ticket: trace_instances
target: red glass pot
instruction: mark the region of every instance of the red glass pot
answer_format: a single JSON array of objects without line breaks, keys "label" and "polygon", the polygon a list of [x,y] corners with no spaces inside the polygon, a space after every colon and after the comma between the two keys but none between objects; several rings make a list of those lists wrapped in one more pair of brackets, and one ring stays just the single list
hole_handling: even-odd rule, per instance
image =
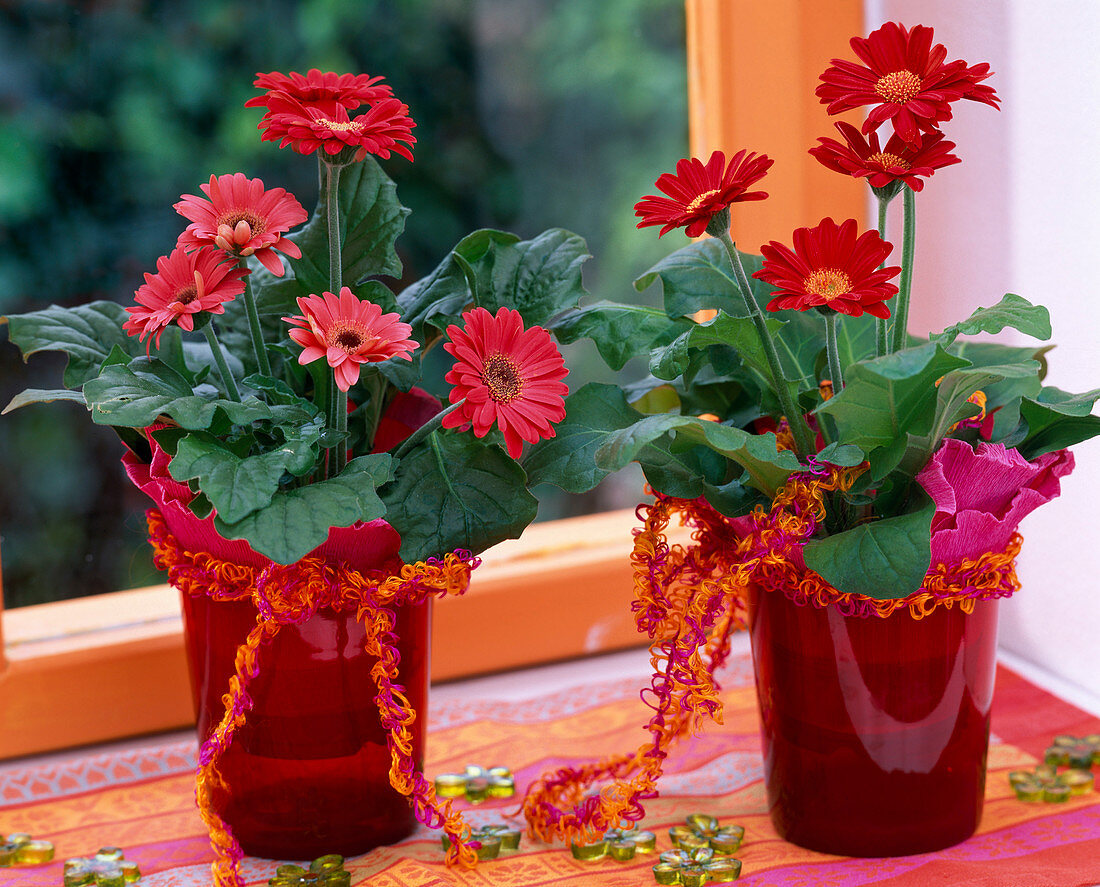
[{"label": "red glass pot", "polygon": [[895,856],[934,851],[963,841],[977,830],[982,811],[996,656],[997,601],[978,602],[972,614],[942,606],[918,622],[904,608],[886,618],[843,615],[834,607],[797,606],[781,592],[751,588],[748,602],[769,811],[780,837],[809,849],[847,856]]}]

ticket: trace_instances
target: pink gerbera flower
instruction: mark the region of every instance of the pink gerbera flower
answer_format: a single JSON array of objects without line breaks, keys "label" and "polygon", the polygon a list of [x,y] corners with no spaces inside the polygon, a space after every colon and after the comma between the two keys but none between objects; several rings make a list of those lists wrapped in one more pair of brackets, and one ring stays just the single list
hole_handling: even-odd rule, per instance
[{"label": "pink gerbera flower", "polygon": [[225,260],[225,254],[211,247],[204,247],[190,253],[178,246],[170,255],[157,259],[157,274],[145,273],[145,282],[135,293],[136,306],[127,307],[126,311],[132,316],[122,326],[130,336],[139,335],[142,342],[153,335],[157,348],[163,330],[174,321],[183,329],[190,331],[194,329],[194,315],[204,311],[213,314],[224,314],[224,303],[232,300],[245,289],[244,277],[248,272]]},{"label": "pink gerbera flower", "polygon": [[294,197],[281,187],[265,191],[262,179],[248,179],[242,172],[218,177],[211,176],[209,183],[199,186],[208,198],[187,194],[173,207],[191,223],[180,236],[178,244],[188,249],[211,244],[236,256],[255,256],[269,271],[278,276],[284,275],[284,267],[276,249],[293,258],[301,258],[301,251],[295,243],[284,237],[284,233],[307,219],[308,213]]},{"label": "pink gerbera flower", "polygon": [[320,149],[327,155],[334,155],[347,148],[356,148],[355,161],[361,160],[369,153],[387,160],[392,151],[412,160],[411,146],[417,141],[410,131],[417,125],[408,115],[408,106],[394,98],[380,99],[364,114],[351,119],[345,106],[335,99],[325,99],[309,102],[301,101],[283,93],[269,93],[267,105],[269,109],[258,126],[263,130],[262,140],[279,141],[279,148],[288,146],[298,153],[311,154]]},{"label": "pink gerbera flower", "polygon": [[390,85],[380,83],[385,78],[378,76],[343,74],[323,72],[315,68],[309,70],[306,75],[295,72],[285,75],[278,72],[258,73],[253,85],[266,91],[264,95],[254,97],[245,102],[245,107],[268,107],[270,93],[278,92],[303,102],[334,100],[350,110],[358,108],[360,104],[371,104],[385,98],[393,97]]},{"label": "pink gerbera flower", "polygon": [[908,145],[896,134],[892,135],[884,148],[880,147],[878,132],[872,132],[866,140],[857,128],[847,123],[839,122],[834,125],[845,140],[846,146],[830,138],[819,138],[820,145],[808,151],[823,165],[835,171],[856,177],[866,177],[873,188],[883,188],[899,180],[916,192],[923,189],[922,177],[931,176],[936,169],[960,162],[958,157],[950,153],[956,144],[945,140],[942,132],[919,133],[916,145]]},{"label": "pink gerbera flower", "polygon": [[385,361],[393,356],[411,360],[411,353],[419,344],[410,338],[412,327],[400,321],[397,313],[383,314],[381,307],[369,301],[358,299],[348,287],[342,287],[339,297],[329,292],[296,299],[302,315],[282,318],[293,326],[289,333],[290,337],[304,349],[297,359],[302,366],[324,357],[333,369],[336,382],[341,391],[346,391],[359,380],[361,364]]},{"label": "pink gerbera flower", "polygon": [[883,319],[890,317],[890,310],[885,301],[897,294],[897,287],[889,281],[902,270],[895,266],[879,268],[893,249],[890,243],[884,242],[875,230],[857,236],[857,222],[850,219],[839,225],[827,217],[816,228],[799,228],[794,231],[794,250],[774,241],[762,246],[763,266],[752,276],[775,286],[773,297],[766,307],[771,311],[790,309],[802,311],[812,308],[823,308],[857,317],[866,312]]},{"label": "pink gerbera flower", "polygon": [[667,173],[660,175],[655,184],[667,197],[647,195],[635,205],[635,215],[643,219],[636,227],[663,225],[659,237],[673,228],[684,227],[688,237],[697,237],[705,231],[713,218],[735,202],[763,200],[768,196],[766,192],[747,190],[762,178],[774,162],[767,156],[741,150],[727,161],[723,152],[715,150],[706,164],[696,158],[684,158],[677,162],[675,175]]},{"label": "pink gerbera flower", "polygon": [[542,438],[553,438],[556,433],[551,423],[561,421],[565,415],[564,397],[569,389],[561,380],[568,374],[562,357],[545,329],[535,326],[525,330],[520,312],[502,306],[495,315],[480,306],[463,314],[465,329],[451,324],[446,331],[450,341],[443,346],[457,360],[445,380],[452,385],[449,401],[463,405],[443,418],[442,427],[453,428],[471,424],[475,435],[484,438],[495,422],[503,433],[508,454],[516,460],[521,456],[523,441],[533,443]]}]

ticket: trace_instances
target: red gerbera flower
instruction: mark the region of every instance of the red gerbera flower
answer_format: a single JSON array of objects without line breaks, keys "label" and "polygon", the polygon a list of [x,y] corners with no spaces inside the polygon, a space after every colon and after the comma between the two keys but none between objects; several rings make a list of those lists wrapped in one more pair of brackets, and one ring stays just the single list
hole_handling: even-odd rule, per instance
[{"label": "red gerbera flower", "polygon": [[[364,103],[370,104],[385,98],[393,97],[390,85],[380,83],[385,78],[378,76],[343,74],[324,72],[314,68],[305,75],[295,72],[285,75],[278,72],[258,73],[253,85],[270,93],[278,92],[303,102],[313,102],[335,100],[352,111]],[[268,106],[269,94],[254,97],[245,102],[245,107]]]},{"label": "red gerbera flower", "polygon": [[565,415],[564,397],[568,392],[568,386],[560,380],[568,374],[561,355],[545,329],[537,325],[525,330],[520,312],[502,306],[495,315],[479,307],[463,314],[465,329],[451,324],[446,331],[450,341],[443,346],[457,360],[445,379],[453,386],[448,397],[452,404],[462,402],[458,409],[444,417],[442,426],[450,428],[471,424],[475,435],[484,438],[495,422],[503,433],[508,454],[516,460],[521,456],[523,441],[533,443],[542,438],[553,438],[556,433],[551,423],[561,421]]},{"label": "red gerbera flower", "polygon": [[842,121],[834,125],[848,144],[844,145],[832,139],[819,137],[820,146],[810,149],[810,153],[825,166],[833,170],[856,177],[867,177],[871,187],[881,188],[900,180],[915,191],[920,191],[923,187],[921,176],[931,176],[935,170],[959,162],[959,158],[949,152],[956,144],[945,140],[942,132],[919,133],[916,147],[907,144],[895,133],[882,149],[877,132],[871,132],[868,140],[853,126]]},{"label": "red gerbera flower", "polygon": [[857,317],[866,312],[881,318],[890,317],[890,309],[883,303],[899,291],[889,280],[900,272],[899,266],[877,268],[892,251],[892,245],[882,240],[876,231],[868,231],[857,237],[857,222],[851,219],[838,226],[831,218],[825,218],[816,228],[799,228],[794,233],[794,251],[775,241],[760,247],[765,263],[753,276],[771,284],[777,289],[767,307],[771,311],[786,309],[804,310],[820,306]]},{"label": "red gerbera flower", "polygon": [[654,184],[669,197],[649,194],[635,205],[635,215],[643,219],[636,227],[663,225],[659,237],[673,228],[685,227],[688,237],[697,237],[705,231],[712,218],[736,202],[762,200],[768,196],[766,192],[746,190],[764,176],[774,162],[766,156],[743,150],[732,156],[727,166],[723,151],[714,151],[705,166],[698,158],[682,159],[677,162],[675,174],[662,174]]},{"label": "red gerbera flower", "polygon": [[815,92],[830,114],[867,105],[874,105],[863,125],[863,132],[870,132],[889,119],[896,133],[908,144],[917,145],[919,130],[931,131],[938,122],[951,119],[950,103],[960,99],[970,99],[996,107],[999,100],[992,88],[980,83],[992,74],[987,63],[969,66],[961,60],[944,63],[947,52],[942,44],[932,44],[933,29],[918,25],[909,30],[899,23],[888,22],[865,38],[852,38],[850,45],[865,65],[838,59],[821,76],[822,83]]},{"label": "red gerbera flower", "polygon": [[236,256],[255,256],[269,271],[278,276],[284,275],[284,264],[274,251],[279,250],[294,258],[301,258],[301,251],[297,245],[281,235],[291,228],[305,221],[309,215],[296,199],[282,188],[265,190],[261,179],[248,179],[242,172],[218,177],[211,176],[210,183],[199,186],[209,199],[189,194],[181,195],[182,200],[173,207],[191,223],[180,236],[179,245],[189,248],[212,244]]},{"label": "red gerbera flower", "polygon": [[364,114],[351,119],[345,106],[333,98],[304,103],[284,93],[275,92],[268,95],[268,110],[258,126],[264,130],[262,140],[280,140],[279,148],[289,146],[298,153],[311,154],[320,148],[331,156],[349,147],[358,148],[355,159],[360,160],[369,153],[388,159],[392,151],[412,160],[411,145],[417,142],[410,130],[417,125],[408,115],[408,106],[394,98],[386,98],[377,102]]},{"label": "red gerbera flower", "polygon": [[136,306],[126,307],[130,317],[122,326],[130,336],[139,335],[141,341],[155,334],[156,347],[164,330],[172,321],[188,332],[194,329],[194,315],[204,311],[213,314],[224,314],[224,304],[243,292],[245,285],[243,278],[248,272],[225,259],[224,253],[212,247],[204,247],[189,253],[177,246],[170,255],[160,257],[156,262],[157,274],[144,274],[145,282],[135,293]]},{"label": "red gerbera flower", "polygon": [[338,297],[329,292],[296,299],[302,315],[282,318],[294,327],[289,332],[290,337],[304,348],[297,361],[303,365],[324,357],[333,369],[336,382],[341,391],[346,391],[358,381],[361,364],[384,361],[392,357],[408,359],[419,343],[408,338],[412,331],[411,325],[401,322],[397,313],[383,314],[381,307],[369,301],[358,299],[348,287],[342,287]]}]

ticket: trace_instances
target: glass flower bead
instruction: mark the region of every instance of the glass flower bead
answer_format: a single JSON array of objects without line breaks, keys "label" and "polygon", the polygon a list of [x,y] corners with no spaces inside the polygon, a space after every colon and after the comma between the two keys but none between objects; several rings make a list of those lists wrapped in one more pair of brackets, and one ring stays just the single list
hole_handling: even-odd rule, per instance
[{"label": "glass flower bead", "polygon": [[740,826],[721,826],[716,818],[705,814],[696,813],[688,816],[685,825],[672,826],[669,830],[669,835],[674,847],[688,851],[709,846],[717,855],[730,856],[739,849],[744,837],[744,828]]},{"label": "glass flower bead", "polygon": [[6,867],[20,865],[37,865],[47,863],[53,859],[55,850],[53,844],[46,841],[34,840],[31,835],[24,833],[14,833],[6,836],[0,846],[0,867]]},{"label": "glass flower bead", "polygon": [[1018,799],[1022,801],[1033,802],[1044,801],[1050,803],[1058,803],[1066,801],[1072,796],[1086,794],[1093,789],[1095,777],[1089,770],[1071,768],[1060,773],[1053,764],[1043,764],[1030,771],[1013,771],[1008,774],[1009,781]]},{"label": "glass flower bead", "polygon": [[[521,835],[520,830],[501,824],[486,824],[472,830],[472,839],[481,843],[477,851],[477,858],[482,861],[496,859],[502,851],[519,850]],[[450,849],[450,838],[445,834],[440,838],[445,852]]]},{"label": "glass flower bead", "polygon": [[637,853],[656,853],[656,835],[652,832],[636,828],[632,829],[613,828],[607,831],[601,840],[587,844],[580,844],[574,841],[571,846],[572,854],[575,859],[586,861],[595,861],[609,855],[616,860],[623,861],[633,859]]},{"label": "glass flower bead", "polygon": [[275,876],[268,881],[269,887],[350,887],[351,875],[344,868],[344,858],[337,854],[329,854],[313,860],[308,869],[294,864],[286,864],[278,867]]},{"label": "glass flower bead", "polygon": [[138,882],[141,876],[138,865],[134,862],[125,860],[123,851],[116,847],[106,847],[100,849],[94,857],[70,859],[64,862],[63,875],[63,887],[121,887]]},{"label": "glass flower bead", "polygon": [[455,798],[465,796],[466,800],[476,803],[492,798],[505,798],[515,796],[515,779],[509,768],[502,766],[486,768],[469,764],[463,773],[454,773],[438,775],[434,781],[436,795],[441,798]]},{"label": "glass flower bead", "polygon": [[691,851],[676,849],[661,853],[658,864],[653,867],[653,872],[656,883],[664,885],[684,885],[684,887],[701,887],[709,883],[726,883],[735,881],[739,878],[742,865],[740,860],[728,858],[715,858],[715,851],[709,847],[700,847]]},{"label": "glass flower bead", "polygon": [[1060,735],[1055,737],[1051,746],[1047,748],[1044,758],[1046,764],[1088,770],[1095,764],[1100,763],[1100,734],[1091,734],[1083,737],[1076,737],[1068,735]]}]

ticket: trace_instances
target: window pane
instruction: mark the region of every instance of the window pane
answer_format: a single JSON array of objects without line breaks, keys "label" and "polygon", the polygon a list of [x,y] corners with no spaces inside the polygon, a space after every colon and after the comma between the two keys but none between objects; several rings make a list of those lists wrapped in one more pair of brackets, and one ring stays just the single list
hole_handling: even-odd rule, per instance
[{"label": "window pane", "polygon": [[[412,215],[398,244],[406,270],[396,290],[429,272],[461,236],[478,227],[499,227],[527,237],[557,225],[584,235],[594,256],[584,276],[593,298],[629,299],[629,281],[665,252],[652,233],[635,231],[632,204],[651,189],[654,177],[687,152],[683,0],[606,0],[594,4],[546,0],[276,0],[264,3],[185,2],[45,4],[29,1],[6,4],[0,33],[0,312],[11,313],[107,298],[127,303],[159,255],[168,254],[185,222],[170,208],[182,193],[195,193],[211,174],[241,171],[292,191],[308,207],[316,200],[316,168],[310,160],[258,140],[259,109],[243,109],[255,71],[319,69],[383,74],[417,119],[415,163],[394,158],[384,164]],[[5,604],[10,607],[158,582],[143,537],[145,497],[128,485],[117,461],[122,449],[110,430],[93,426],[79,405],[55,404],[25,408],[0,419],[0,531],[3,537]],[[628,473],[583,498],[540,489],[540,519],[628,505],[638,497],[640,479]],[[62,363],[55,355],[37,355],[26,368],[7,341],[0,344],[0,401],[27,387],[57,387]],[[592,350],[580,344],[567,353],[573,383],[612,378]]]}]

